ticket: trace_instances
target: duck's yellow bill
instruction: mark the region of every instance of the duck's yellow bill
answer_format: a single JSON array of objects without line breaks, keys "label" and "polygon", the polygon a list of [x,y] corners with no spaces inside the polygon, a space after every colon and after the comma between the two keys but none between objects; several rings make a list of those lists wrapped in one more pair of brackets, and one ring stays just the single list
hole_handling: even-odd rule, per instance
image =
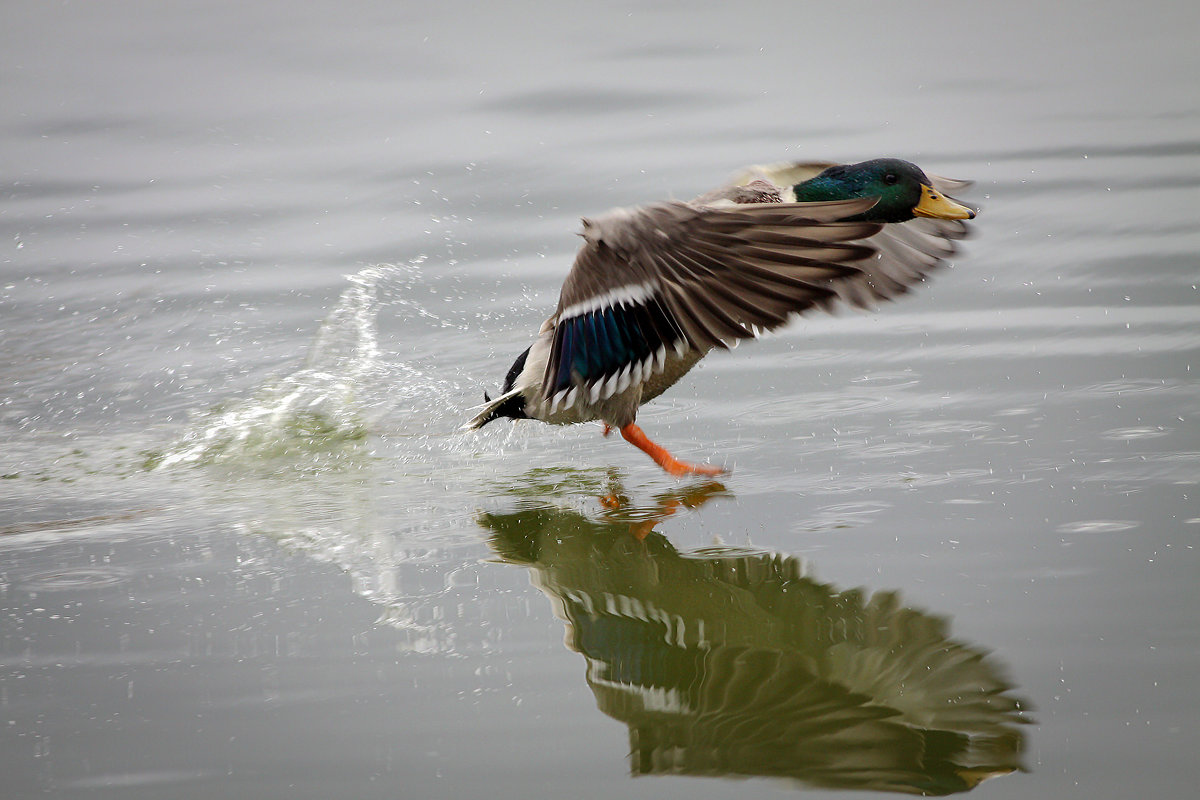
[{"label": "duck's yellow bill", "polygon": [[920,217],[955,220],[964,219],[973,219],[976,215],[973,210],[952,200],[927,185],[922,187],[922,193],[921,200],[913,210],[914,215]]}]

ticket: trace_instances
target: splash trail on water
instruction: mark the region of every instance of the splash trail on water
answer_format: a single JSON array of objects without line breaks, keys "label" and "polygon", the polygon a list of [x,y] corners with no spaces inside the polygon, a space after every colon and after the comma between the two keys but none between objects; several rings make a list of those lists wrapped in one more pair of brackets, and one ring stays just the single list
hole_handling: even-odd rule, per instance
[{"label": "splash trail on water", "polygon": [[[296,457],[317,467],[335,467],[339,459],[359,449],[375,423],[399,406],[410,408],[432,404],[442,384],[408,363],[384,359],[377,330],[380,286],[393,281],[400,296],[418,280],[420,260],[406,265],[374,265],[346,277],[349,284],[318,331],[302,368],[267,383],[248,398],[230,401],[198,414],[188,431],[162,455],[156,467]],[[394,301],[423,316],[437,319],[408,299]]]}]

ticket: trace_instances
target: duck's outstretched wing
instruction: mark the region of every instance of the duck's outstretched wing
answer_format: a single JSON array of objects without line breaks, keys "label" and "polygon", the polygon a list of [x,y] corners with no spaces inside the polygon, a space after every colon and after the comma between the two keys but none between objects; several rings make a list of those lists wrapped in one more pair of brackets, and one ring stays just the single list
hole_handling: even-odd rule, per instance
[{"label": "duck's outstretched wing", "polygon": [[584,243],[565,282],[556,313],[547,323],[554,335],[542,385],[542,396],[554,407],[605,398],[664,369],[669,351],[681,356],[690,350],[701,354],[784,324],[790,315],[817,306],[827,306],[839,297],[839,284],[862,279],[865,265],[877,257],[871,239],[883,229],[879,223],[839,221],[871,208],[873,199],[803,204],[754,204],[710,208],[675,202],[613,212],[594,220],[584,220]]}]

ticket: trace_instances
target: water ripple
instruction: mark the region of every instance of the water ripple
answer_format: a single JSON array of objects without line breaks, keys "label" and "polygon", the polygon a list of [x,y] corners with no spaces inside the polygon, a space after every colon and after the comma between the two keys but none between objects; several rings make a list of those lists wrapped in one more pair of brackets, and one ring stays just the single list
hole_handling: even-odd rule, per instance
[{"label": "water ripple", "polygon": [[95,590],[121,584],[131,579],[132,574],[131,570],[115,567],[84,567],[86,568],[57,569],[25,574],[16,578],[13,584],[14,588],[28,593]]},{"label": "water ripple", "polygon": [[1058,533],[1082,533],[1086,534],[1099,533],[1111,533],[1134,529],[1140,526],[1141,522],[1126,520],[1084,520],[1059,525],[1056,529]]},{"label": "water ripple", "polygon": [[1135,427],[1111,429],[1102,433],[1102,438],[1118,441],[1124,441],[1164,437],[1170,435],[1174,429],[1160,426],[1154,427]]}]

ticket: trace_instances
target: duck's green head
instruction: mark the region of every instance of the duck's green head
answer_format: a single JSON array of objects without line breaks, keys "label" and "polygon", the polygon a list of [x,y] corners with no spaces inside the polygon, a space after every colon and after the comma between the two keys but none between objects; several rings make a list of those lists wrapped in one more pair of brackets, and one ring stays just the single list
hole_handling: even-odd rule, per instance
[{"label": "duck's green head", "polygon": [[823,201],[878,197],[879,201],[873,208],[851,219],[885,222],[903,222],[918,216],[945,219],[972,219],[976,216],[973,210],[954,201],[934,189],[930,180],[918,166],[903,160],[886,158],[830,167],[817,176],[794,187],[797,202]]}]

